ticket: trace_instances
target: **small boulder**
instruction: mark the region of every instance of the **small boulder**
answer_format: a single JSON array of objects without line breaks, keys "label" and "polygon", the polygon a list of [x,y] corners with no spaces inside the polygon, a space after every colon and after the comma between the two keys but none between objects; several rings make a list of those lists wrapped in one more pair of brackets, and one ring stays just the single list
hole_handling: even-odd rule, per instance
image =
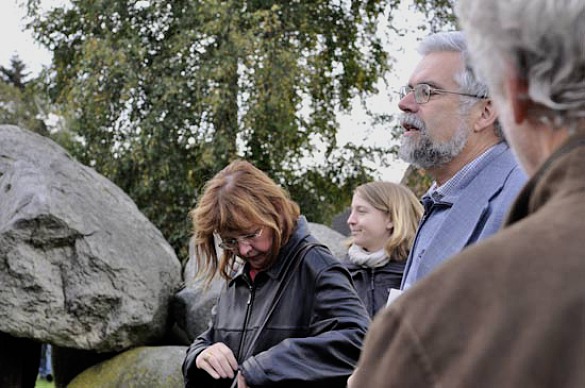
[{"label": "small boulder", "polygon": [[159,346],[155,347],[138,347],[124,352],[110,359],[85,370],[71,381],[66,387],[71,388],[89,388],[134,387],[165,388],[173,388],[182,387],[184,383],[181,367],[186,354],[187,347],[181,346]]}]

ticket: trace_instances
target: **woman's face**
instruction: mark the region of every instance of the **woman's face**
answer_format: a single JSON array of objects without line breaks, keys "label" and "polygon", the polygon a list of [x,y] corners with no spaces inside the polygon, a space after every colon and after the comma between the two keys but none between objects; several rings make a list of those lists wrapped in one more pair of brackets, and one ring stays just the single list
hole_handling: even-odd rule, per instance
[{"label": "woman's face", "polygon": [[265,227],[257,227],[247,231],[244,231],[240,234],[231,236],[222,236],[222,241],[227,242],[231,250],[237,255],[249,263],[252,269],[259,270],[265,269],[270,257],[273,239],[273,234],[272,229]]},{"label": "woman's face", "polygon": [[369,252],[374,252],[383,249],[385,242],[391,236],[393,225],[388,214],[375,208],[357,193],[355,193],[352,200],[351,207],[351,212],[347,222],[350,228],[354,243]]}]

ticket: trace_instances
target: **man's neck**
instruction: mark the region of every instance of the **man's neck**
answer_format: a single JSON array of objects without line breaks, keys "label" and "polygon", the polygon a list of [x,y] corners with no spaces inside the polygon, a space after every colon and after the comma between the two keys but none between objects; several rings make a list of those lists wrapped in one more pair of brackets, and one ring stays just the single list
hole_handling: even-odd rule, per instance
[{"label": "man's neck", "polygon": [[435,168],[431,168],[427,170],[429,174],[435,181],[438,187],[440,187],[454,176],[465,166],[480,156],[490,148],[499,143],[499,139],[498,141],[486,144],[469,149],[464,148],[461,153],[448,163]]}]

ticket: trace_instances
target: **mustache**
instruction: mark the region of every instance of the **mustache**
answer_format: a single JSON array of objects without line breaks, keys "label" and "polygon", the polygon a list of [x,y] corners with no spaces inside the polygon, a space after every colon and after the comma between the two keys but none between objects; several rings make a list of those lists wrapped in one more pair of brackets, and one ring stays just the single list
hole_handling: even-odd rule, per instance
[{"label": "mustache", "polygon": [[401,125],[408,125],[414,127],[419,130],[424,132],[425,130],[426,132],[426,126],[423,120],[418,117],[417,115],[410,113],[402,113],[400,116],[399,120]]}]

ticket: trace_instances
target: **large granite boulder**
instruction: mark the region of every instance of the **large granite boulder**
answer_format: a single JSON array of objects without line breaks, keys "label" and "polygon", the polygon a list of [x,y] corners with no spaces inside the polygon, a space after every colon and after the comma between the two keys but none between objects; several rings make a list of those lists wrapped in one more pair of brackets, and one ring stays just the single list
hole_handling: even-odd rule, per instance
[{"label": "large granite boulder", "polygon": [[0,331],[15,337],[28,338],[64,347],[105,352],[122,350],[133,346],[147,344],[163,337],[168,327],[168,314],[170,299],[181,283],[181,266],[173,250],[159,231],[138,209],[131,199],[118,187],[95,171],[75,161],[59,146],[47,138],[14,126],[1,125],[0,133]]}]

